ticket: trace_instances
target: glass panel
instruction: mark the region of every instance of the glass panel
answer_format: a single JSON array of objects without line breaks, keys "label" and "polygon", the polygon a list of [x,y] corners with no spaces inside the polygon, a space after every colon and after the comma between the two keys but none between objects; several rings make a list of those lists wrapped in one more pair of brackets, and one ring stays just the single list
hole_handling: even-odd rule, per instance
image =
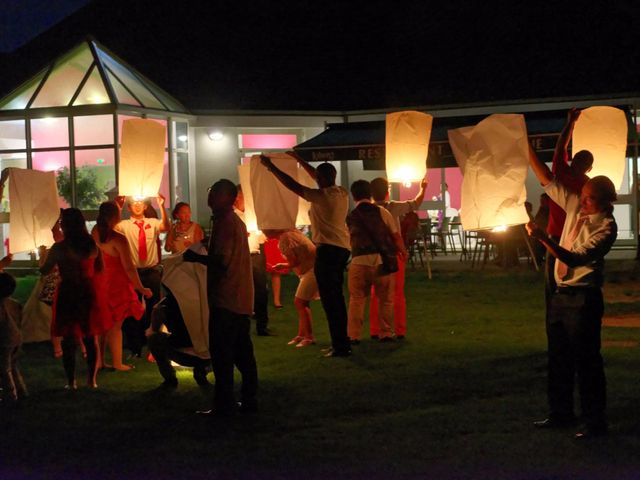
[{"label": "glass panel", "polygon": [[627,157],[625,164],[625,170],[623,174],[623,177],[620,188],[617,193],[621,195],[626,195],[631,193],[632,189],[632,178],[633,158]]},{"label": "glass panel", "polygon": [[56,171],[56,179],[59,195],[59,205],[62,209],[70,207],[72,203],[71,196],[71,192],[69,160],[69,151],[53,151],[49,152],[32,152],[32,165],[34,170],[47,171]]},{"label": "glass panel", "polygon": [[117,62],[102,50],[98,49],[98,53],[103,63],[110,69],[112,73],[116,75],[143,104],[145,107],[165,109],[161,102],[149,91],[147,87],[142,84],[129,70],[119,63]]},{"label": "glass panel", "polygon": [[169,164],[168,153],[165,151],[164,160],[163,174],[160,187],[160,192],[164,197],[167,201],[166,207],[170,209],[170,205],[168,205],[170,197],[169,178]]},{"label": "glass panel", "polygon": [[11,120],[9,121],[0,121],[0,150],[5,150],[26,149],[25,122],[24,120]]},{"label": "glass panel", "polygon": [[184,150],[188,150],[188,124],[185,122],[174,122],[174,133],[175,137],[174,140],[174,144],[176,149]]},{"label": "glass panel", "polygon": [[0,105],[0,110],[25,109],[31,97],[39,85],[45,73],[44,71],[24,84],[14,93],[10,97],[6,97]]},{"label": "glass panel", "polygon": [[98,69],[94,65],[92,72],[86,82],[73,104],[74,106],[92,104],[106,104],[110,103],[110,99],[106,90]]},{"label": "glass panel", "polygon": [[111,72],[107,71],[107,75],[110,81],[113,88],[115,94],[119,103],[129,105],[138,106],[142,106],[125,88],[121,83]]},{"label": "glass panel", "polygon": [[263,149],[287,149],[291,148],[297,144],[297,136],[294,134],[242,134],[240,137],[240,148]]},{"label": "glass panel", "polygon": [[74,142],[76,146],[91,145],[106,145],[114,143],[113,124],[113,115],[97,115],[95,116],[82,116],[74,117]]},{"label": "glass panel", "polygon": [[174,205],[178,202],[183,201],[188,202],[190,201],[189,178],[189,173],[188,154],[184,152],[177,152],[175,155],[174,175],[175,197],[172,205]]},{"label": "glass panel", "polygon": [[31,120],[31,144],[32,148],[41,148],[64,147],[69,146],[68,117],[45,118]]},{"label": "glass panel", "polygon": [[632,227],[632,209],[630,204],[615,204],[613,215],[616,221],[618,228],[618,233],[617,240],[632,240],[634,237]]},{"label": "glass panel", "polygon": [[[26,152],[18,152],[16,153],[0,153],[0,171],[6,168],[14,167],[17,168],[27,168],[27,161]],[[9,182],[6,182],[0,207],[0,211],[5,212],[10,212]]]},{"label": "glass panel", "polygon": [[60,60],[52,72],[46,80],[42,88],[31,106],[31,108],[57,106],[67,106],[71,100],[81,81],[94,60],[90,50],[87,45],[83,45]]},{"label": "glass panel", "polygon": [[[77,207],[81,209],[97,209],[102,202],[115,197],[116,182],[115,169],[115,157],[113,149],[95,149],[90,150],[75,150],[76,178],[76,189]],[[112,194],[111,197],[107,194],[110,190]]]}]

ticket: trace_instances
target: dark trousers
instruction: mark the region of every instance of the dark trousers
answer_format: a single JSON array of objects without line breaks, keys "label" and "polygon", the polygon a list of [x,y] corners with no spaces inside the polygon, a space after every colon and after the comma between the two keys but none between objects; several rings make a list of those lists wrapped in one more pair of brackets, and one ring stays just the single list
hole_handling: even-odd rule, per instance
[{"label": "dark trousers", "polygon": [[255,253],[251,254],[253,283],[254,287],[254,317],[256,321],[256,329],[258,332],[266,330],[268,325],[268,293],[267,288],[266,261],[262,246],[261,247],[261,253]]},{"label": "dark trousers", "polygon": [[160,373],[165,380],[171,381],[176,379],[176,373],[174,368],[171,364],[171,360],[182,366],[194,368],[194,377],[199,373],[204,374],[207,366],[209,365],[210,361],[186,353],[174,348],[170,343],[170,335],[160,332],[155,332],[149,337],[148,342],[149,349],[154,357],[157,366]]},{"label": "dark trousers", "polygon": [[138,273],[143,286],[150,289],[153,294],[151,298],[145,299],[146,306],[144,315],[140,321],[130,318],[124,320],[122,328],[125,339],[126,347],[135,355],[141,355],[142,349],[146,342],[145,331],[150,325],[151,314],[154,306],[161,298],[161,270],[158,266],[152,268],[138,269]]},{"label": "dark trousers", "polygon": [[213,370],[215,378],[215,386],[214,409],[221,413],[230,413],[236,409],[236,402],[234,392],[234,364],[242,375],[241,401],[248,409],[258,406],[256,401],[258,379],[257,374],[257,368],[250,336],[250,320],[248,315],[237,314],[228,310],[214,307],[210,310],[209,329],[209,344]]},{"label": "dark trousers", "polygon": [[350,350],[350,343],[347,334],[347,312],[343,289],[344,273],[349,256],[349,250],[337,246],[320,244],[317,248],[314,270],[323,308],[327,317],[332,343],[332,348],[337,352],[346,352]]},{"label": "dark trousers", "polygon": [[574,417],[573,400],[574,377],[577,376],[582,415],[586,425],[593,427],[600,427],[606,424],[605,414],[606,400],[606,382],[601,352],[601,322],[604,309],[602,293],[599,288],[560,288],[559,292],[551,295],[547,320],[548,354],[548,397],[551,417],[559,419],[569,419]]}]

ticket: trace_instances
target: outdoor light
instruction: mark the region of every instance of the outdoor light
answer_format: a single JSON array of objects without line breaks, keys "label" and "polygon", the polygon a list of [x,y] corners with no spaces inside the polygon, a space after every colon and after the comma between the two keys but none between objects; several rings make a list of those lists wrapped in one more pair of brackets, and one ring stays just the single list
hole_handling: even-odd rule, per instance
[{"label": "outdoor light", "polygon": [[163,173],[166,135],[166,126],[152,120],[135,118],[123,121],[122,138],[119,169],[119,194],[136,198],[155,197],[159,190]]},{"label": "outdoor light", "polygon": [[488,117],[473,127],[467,127],[448,131],[449,143],[463,175],[460,216],[464,230],[503,229],[510,225],[523,224],[529,221],[524,204],[526,197],[525,183],[528,167],[528,143],[526,127],[523,116],[514,114],[496,114]]},{"label": "outdoor light", "polygon": [[178,140],[182,142],[186,142],[188,138],[188,136],[186,135],[179,135],[177,138]]},{"label": "outdoor light", "polygon": [[410,186],[411,182],[421,180],[425,174],[433,116],[421,112],[413,111],[402,111],[386,115],[386,170],[388,182],[399,182]]},{"label": "outdoor light", "polygon": [[587,174],[591,177],[602,175],[608,176],[618,190],[621,187],[625,170],[628,127],[625,112],[617,108],[605,106],[587,108],[582,111],[574,127],[572,142],[572,155],[582,150],[589,150],[594,158],[593,169]]},{"label": "outdoor light", "polygon": [[216,131],[210,131],[208,134],[210,140],[214,141],[218,141],[222,140],[224,136],[222,132],[218,130],[214,130]]}]

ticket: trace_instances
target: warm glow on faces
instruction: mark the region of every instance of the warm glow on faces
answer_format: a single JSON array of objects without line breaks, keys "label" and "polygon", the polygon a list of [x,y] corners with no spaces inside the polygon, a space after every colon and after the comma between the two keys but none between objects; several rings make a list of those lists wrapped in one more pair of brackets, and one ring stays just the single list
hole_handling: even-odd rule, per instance
[{"label": "warm glow on faces", "polygon": [[144,200],[134,199],[128,203],[128,207],[133,217],[139,217],[143,216],[145,208]]},{"label": "warm glow on faces", "polygon": [[584,215],[591,215],[599,212],[600,208],[594,189],[591,183],[587,182],[582,189],[580,198],[580,202],[581,208],[580,213]]},{"label": "warm glow on faces", "polygon": [[235,208],[240,211],[243,212],[245,211],[245,207],[244,196],[242,192],[238,190],[238,192],[234,205]]},{"label": "warm glow on faces", "polygon": [[190,222],[191,218],[191,211],[189,206],[186,205],[181,207],[180,208],[176,213],[175,216],[179,222],[185,224]]}]

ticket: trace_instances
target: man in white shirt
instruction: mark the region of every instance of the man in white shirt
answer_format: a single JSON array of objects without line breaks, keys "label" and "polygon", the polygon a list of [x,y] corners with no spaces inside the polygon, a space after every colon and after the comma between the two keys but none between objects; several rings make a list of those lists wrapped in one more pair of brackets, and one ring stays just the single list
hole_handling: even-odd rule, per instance
[{"label": "man in white shirt", "polygon": [[127,343],[134,356],[140,357],[143,345],[146,341],[144,331],[149,327],[152,310],[161,297],[161,284],[160,253],[158,247],[158,240],[160,232],[168,232],[170,228],[170,223],[164,207],[165,200],[162,195],[158,194],[157,201],[160,211],[161,219],[145,217],[145,204],[144,199],[140,200],[131,197],[127,197],[127,205],[130,212],[130,218],[123,220],[116,225],[116,230],[124,234],[128,241],[130,253],[144,287],[151,289],[153,295],[146,300],[146,313],[140,322],[128,318],[123,324],[123,330],[127,338]]},{"label": "man in white shirt", "polygon": [[[371,182],[371,191],[375,204],[384,208],[389,212],[396,222],[398,232],[400,232],[400,218],[408,213],[419,209],[423,202],[427,185],[426,174],[420,185],[420,189],[414,200],[400,201],[389,201],[389,183],[384,177],[378,177]],[[396,339],[404,339],[406,332],[406,300],[404,292],[406,263],[399,255],[399,270],[394,274],[395,280],[393,307],[393,320]],[[376,293],[372,292],[369,315],[370,321],[370,334],[372,338],[379,338],[380,334],[378,315],[378,303]],[[406,255],[402,258],[406,260]]]},{"label": "man in white shirt", "polygon": [[576,439],[607,434],[608,427],[605,415],[606,397],[606,383],[601,352],[600,332],[604,306],[601,287],[603,283],[604,258],[611,248],[617,236],[617,226],[612,214],[616,194],[614,184],[606,176],[597,176],[589,180],[583,187],[579,196],[553,178],[551,171],[532,152],[530,159],[532,169],[552,200],[566,212],[566,218],[559,243],[554,240],[532,222],[527,227],[533,237],[539,239],[556,259],[554,273],[557,289],[550,295],[547,318],[548,354],[548,396],[550,411],[548,419],[534,423],[538,428],[558,428],[572,425],[576,421],[573,409],[574,378],[577,374],[582,411],[582,418],[586,426],[576,434]]},{"label": "man in white shirt", "polygon": [[261,161],[284,186],[311,203],[310,213],[312,240],[317,246],[314,270],[323,308],[327,317],[333,346],[326,352],[325,357],[345,357],[351,354],[350,342],[347,333],[347,311],[343,292],[344,272],[349,256],[349,234],[345,221],[348,210],[348,193],[343,187],[335,185],[336,169],[329,163],[322,163],[316,169],[293,152],[289,152],[317,183],[319,188],[315,189],[304,186],[276,167],[267,156],[261,156]]}]

